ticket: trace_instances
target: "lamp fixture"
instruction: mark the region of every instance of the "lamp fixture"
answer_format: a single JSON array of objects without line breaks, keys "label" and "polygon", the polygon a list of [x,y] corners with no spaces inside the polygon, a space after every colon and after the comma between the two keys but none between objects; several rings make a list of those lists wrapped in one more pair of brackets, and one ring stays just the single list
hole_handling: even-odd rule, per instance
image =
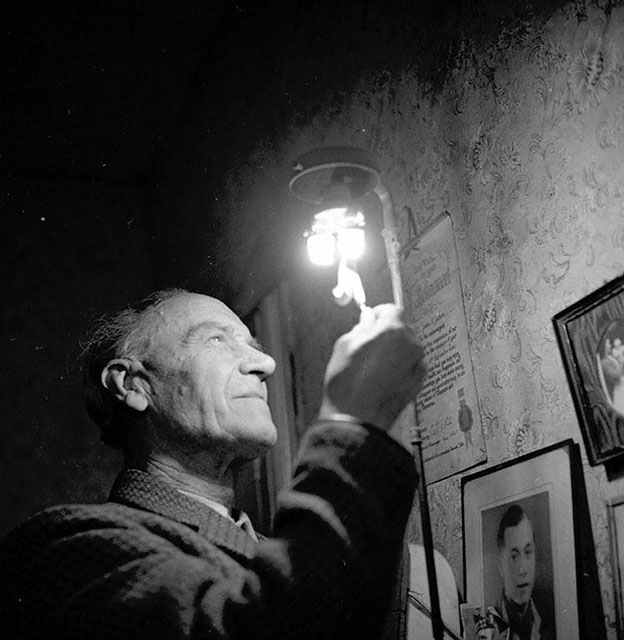
[{"label": "lamp fixture", "polygon": [[339,280],[334,295],[341,304],[354,299],[360,304],[364,303],[362,288],[360,298],[356,297],[357,292],[348,285],[359,280],[352,264],[363,255],[365,248],[365,218],[360,200],[370,193],[376,193],[382,205],[384,221],[382,234],[385,240],[388,263],[391,273],[394,301],[403,307],[403,300],[399,269],[399,247],[392,203],[389,193],[380,180],[379,171],[372,157],[366,150],[350,147],[329,147],[314,150],[302,155],[296,160],[289,186],[291,193],[299,199],[316,205],[310,230],[305,233],[309,257],[314,264],[328,266],[335,264],[337,257],[339,262],[338,276]]},{"label": "lamp fixture", "polygon": [[[364,249],[364,216],[358,200],[371,193],[376,193],[382,207],[384,226],[382,232],[385,244],[387,263],[390,271],[394,304],[404,307],[399,261],[400,249],[392,201],[389,193],[381,181],[378,168],[371,155],[363,149],[348,147],[328,147],[310,151],[296,160],[289,186],[291,193],[300,200],[314,204],[316,208],[310,230],[306,232],[309,255],[314,263],[332,265],[339,254],[338,283],[333,292],[335,298],[342,305],[354,300],[362,307],[365,302],[364,290],[358,274],[349,264],[354,262]],[[443,640],[444,635],[437,583],[433,543],[424,471],[424,462],[419,431],[415,430],[412,445],[417,471],[421,480],[419,491],[421,522],[431,607],[432,632],[435,640]]]}]

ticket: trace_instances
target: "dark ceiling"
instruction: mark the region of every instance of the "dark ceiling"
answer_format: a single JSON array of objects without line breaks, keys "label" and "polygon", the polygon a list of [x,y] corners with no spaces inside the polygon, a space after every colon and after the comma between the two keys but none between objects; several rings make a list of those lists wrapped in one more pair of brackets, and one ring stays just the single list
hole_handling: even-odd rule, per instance
[{"label": "dark ceiling", "polygon": [[[23,180],[119,185],[145,190],[147,230],[158,286],[182,283],[205,289],[216,285],[216,294],[235,288],[270,255],[281,253],[279,246],[263,247],[263,238],[255,237],[243,267],[233,265],[222,237],[233,228],[216,195],[227,181],[228,172],[242,165],[259,138],[277,134],[286,124],[303,125],[321,105],[339,105],[364,73],[374,73],[381,81],[395,70],[416,67],[425,87],[441,83],[463,29],[475,42],[485,41],[509,15],[525,13],[532,0],[393,0],[337,0],[179,0],[89,0],[46,3],[22,0],[3,12],[0,88],[2,139],[0,177]],[[219,271],[238,270],[238,280],[219,275]],[[542,5],[562,4],[563,0],[542,0]],[[267,229],[267,236],[276,237],[275,229]]]},{"label": "dark ceiling", "polygon": [[3,55],[4,147],[1,167],[4,172],[36,177],[90,179],[135,184],[147,181],[158,154],[162,152],[178,120],[183,117],[206,45],[230,4],[229,0],[182,2],[153,1],[45,3],[16,2],[4,20]]},{"label": "dark ceiling", "polygon": [[[233,148],[245,137],[228,135],[233,122],[241,122],[241,109],[246,108],[242,94],[253,95],[249,71],[241,73],[241,40],[252,54],[249,62],[255,71],[254,80],[261,83],[266,67],[260,16],[265,22],[278,3],[268,0],[234,2],[230,0],[194,0],[173,2],[165,0],[75,1],[48,4],[27,0],[13,5],[3,17],[1,66],[2,134],[0,177],[25,185],[43,183],[72,189],[83,184],[91,188],[121,187],[145,193],[144,217],[157,286],[183,285],[199,289],[205,284],[191,274],[206,271],[206,262],[220,272],[233,266],[210,256],[217,253],[225,226],[220,209],[194,193],[219,189],[231,160],[241,154]],[[227,279],[220,276],[217,280],[227,288]]]},{"label": "dark ceiling", "polygon": [[[315,57],[306,55],[312,46],[324,51],[324,30],[340,24],[351,14],[347,2],[338,10],[319,1],[282,3],[278,0],[196,0],[171,2],[166,0],[78,1],[43,3],[28,0],[13,4],[3,17],[1,66],[2,134],[0,177],[28,183],[49,182],[70,189],[77,184],[126,187],[147,193],[145,219],[157,286],[183,285],[198,288],[214,287],[215,294],[227,296],[229,289],[239,287],[241,276],[233,283],[221,273],[242,268],[232,264],[230,252],[223,256],[224,235],[233,229],[215,194],[222,188],[230,168],[240,166],[258,138],[292,115],[297,93],[305,113],[310,111],[329,80],[341,77],[326,49],[317,62],[325,68],[318,74],[314,73]],[[263,259],[261,248],[251,251],[256,267]]]},{"label": "dark ceiling", "polygon": [[1,176],[27,183],[45,181],[70,188],[75,184],[124,186],[147,193],[145,219],[158,287],[176,284],[212,290],[222,297],[241,286],[248,272],[259,272],[268,255],[282,254],[279,248],[263,248],[263,239],[255,236],[245,259],[254,266],[235,264],[223,236],[234,227],[216,196],[225,183],[229,169],[240,167],[259,137],[272,134],[289,121],[303,123],[318,105],[356,80],[363,60],[383,62],[388,47],[375,35],[385,11],[380,2],[356,4],[295,0],[201,0],[179,1],[153,0],[38,2],[26,0],[11,6],[2,24],[2,129]]}]

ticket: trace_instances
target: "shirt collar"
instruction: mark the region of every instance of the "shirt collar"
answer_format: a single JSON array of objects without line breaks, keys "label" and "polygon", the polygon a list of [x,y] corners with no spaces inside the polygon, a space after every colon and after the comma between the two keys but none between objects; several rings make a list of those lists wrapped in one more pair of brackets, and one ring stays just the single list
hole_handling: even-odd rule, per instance
[{"label": "shirt collar", "polygon": [[110,495],[111,501],[153,512],[189,526],[205,537],[217,546],[230,553],[248,559],[254,556],[256,541],[247,531],[236,525],[232,518],[222,515],[214,508],[184,494],[160,478],[148,473],[133,469],[125,469],[117,476]]}]

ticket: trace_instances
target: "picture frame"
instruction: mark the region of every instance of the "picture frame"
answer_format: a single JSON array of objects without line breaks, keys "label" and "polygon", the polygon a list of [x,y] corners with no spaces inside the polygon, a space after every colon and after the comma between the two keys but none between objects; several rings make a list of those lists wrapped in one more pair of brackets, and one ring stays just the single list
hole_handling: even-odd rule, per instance
[{"label": "picture frame", "polygon": [[612,462],[617,458],[624,460],[624,276],[620,276],[553,316],[553,323],[563,362],[586,448],[589,462],[593,465]]},{"label": "picture frame", "polygon": [[578,446],[571,439],[462,478],[462,502],[464,561],[464,592],[467,606],[484,613],[492,610],[505,621],[502,631],[508,626],[510,601],[529,606],[541,620],[543,634],[558,640],[576,640],[580,639],[579,598],[577,580],[582,552],[576,536],[577,522],[575,484],[583,484],[576,476],[582,474]]},{"label": "picture frame", "polygon": [[613,574],[615,593],[615,600],[617,637],[624,637],[624,495],[612,499],[607,506],[611,545],[611,554],[613,565]]}]

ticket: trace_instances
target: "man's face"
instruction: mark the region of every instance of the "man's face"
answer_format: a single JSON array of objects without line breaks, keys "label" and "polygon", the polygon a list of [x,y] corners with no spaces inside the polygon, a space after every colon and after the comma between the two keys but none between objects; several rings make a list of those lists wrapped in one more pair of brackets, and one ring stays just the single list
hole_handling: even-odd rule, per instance
[{"label": "man's face", "polygon": [[535,578],[535,547],[533,527],[528,519],[523,518],[517,526],[505,529],[504,545],[499,554],[499,570],[504,582],[504,590],[507,597],[518,604],[525,604],[530,600]]},{"label": "man's face", "polygon": [[147,319],[150,342],[145,359],[150,385],[150,412],[158,434],[164,434],[192,454],[206,449],[236,460],[255,458],[273,445],[277,436],[268,405],[265,379],[275,371],[275,361],[268,355],[263,353],[245,325],[228,307],[216,299],[196,294],[181,294],[165,301],[149,312]]}]

